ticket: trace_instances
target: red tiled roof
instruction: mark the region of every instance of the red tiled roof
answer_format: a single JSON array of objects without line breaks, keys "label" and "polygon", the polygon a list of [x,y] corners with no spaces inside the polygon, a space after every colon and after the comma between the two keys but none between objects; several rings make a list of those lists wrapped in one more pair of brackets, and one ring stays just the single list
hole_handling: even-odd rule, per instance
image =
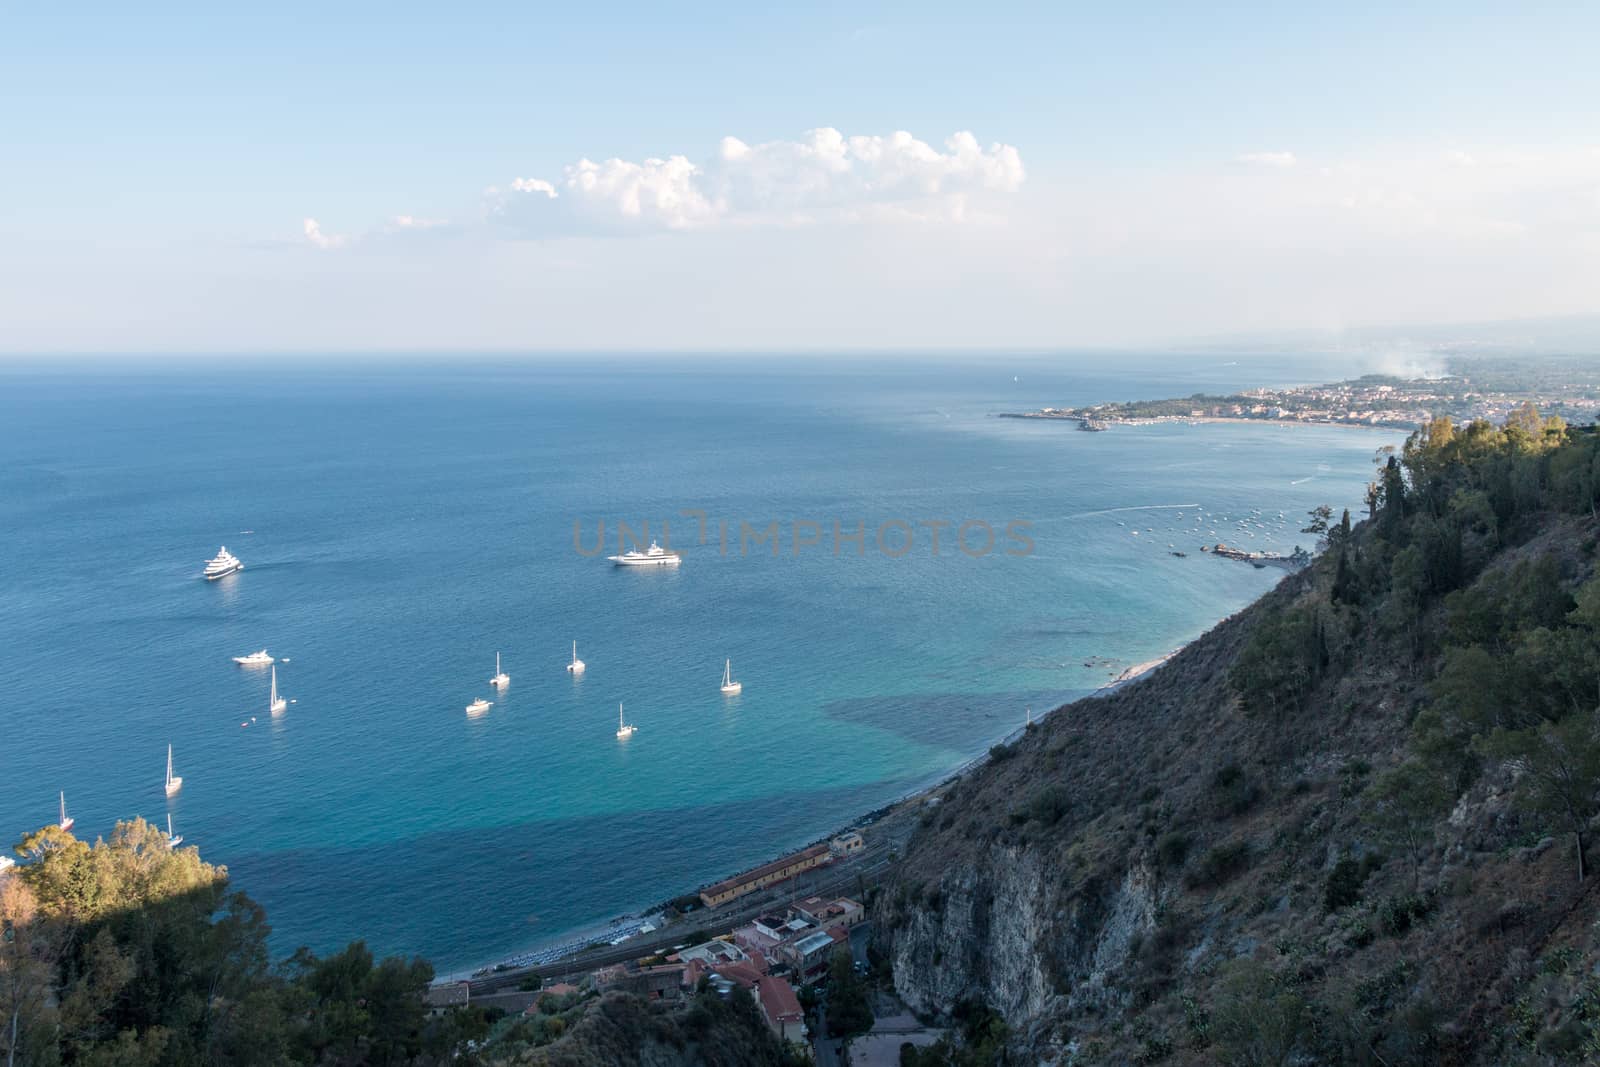
[{"label": "red tiled roof", "polygon": [[758,987],[758,994],[763,1010],[769,1019],[776,1021],[788,1019],[795,1020],[803,1018],[803,1013],[795,992],[791,984],[782,978],[766,977],[761,980]]},{"label": "red tiled roof", "polygon": [[719,966],[714,969],[715,973],[747,989],[754,987],[763,977],[762,973],[752,966],[745,963],[733,963]]}]

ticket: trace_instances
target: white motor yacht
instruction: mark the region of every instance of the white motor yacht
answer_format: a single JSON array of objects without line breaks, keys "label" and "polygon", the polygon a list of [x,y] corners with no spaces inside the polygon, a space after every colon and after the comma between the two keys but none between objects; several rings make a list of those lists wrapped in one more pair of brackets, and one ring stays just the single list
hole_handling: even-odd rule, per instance
[{"label": "white motor yacht", "polygon": [[217,556],[206,561],[203,576],[207,581],[216,580],[242,569],[243,565],[241,561],[227,550],[225,546],[220,548]]},{"label": "white motor yacht", "polygon": [[657,543],[653,541],[644,553],[636,549],[607,558],[617,566],[677,566],[683,561],[680,553],[664,549]]}]

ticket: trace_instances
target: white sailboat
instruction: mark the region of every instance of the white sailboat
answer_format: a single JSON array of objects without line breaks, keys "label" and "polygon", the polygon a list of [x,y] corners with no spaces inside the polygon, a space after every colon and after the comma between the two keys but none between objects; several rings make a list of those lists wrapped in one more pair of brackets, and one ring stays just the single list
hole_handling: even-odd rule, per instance
[{"label": "white sailboat", "polygon": [[738,695],[742,690],[742,683],[733,679],[731,673],[731,659],[725,662],[725,672],[722,680],[721,691],[724,695]]},{"label": "white sailboat", "polygon": [[274,714],[284,711],[287,705],[287,700],[280,695],[276,683],[276,670],[274,665],[271,671],[271,686],[269,702],[269,711]]},{"label": "white sailboat", "polygon": [[577,657],[576,652],[576,643],[574,639],[572,646],[572,658],[566,669],[569,673],[578,674],[583,673],[586,668],[584,662]]},{"label": "white sailboat", "polygon": [[619,701],[619,726],[616,736],[620,739],[625,739],[631,736],[635,731],[636,727],[631,724],[626,724],[623,717],[623,705]]},{"label": "white sailboat", "polygon": [[501,671],[500,654],[497,650],[496,657],[496,673],[490,680],[490,685],[497,689],[502,689],[509,685],[510,680],[509,675]]},{"label": "white sailboat", "polygon": [[172,747],[169,743],[166,771],[165,788],[166,796],[171,797],[181,789],[183,782],[183,777],[173,775],[173,756]]},{"label": "white sailboat", "polygon": [[64,790],[60,794],[60,815],[58,825],[64,831],[70,831],[75,824],[75,819],[67,814],[64,797]]},{"label": "white sailboat", "polygon": [[174,849],[183,842],[183,836],[173,834],[171,816],[170,811],[167,815],[167,846],[169,850]]}]

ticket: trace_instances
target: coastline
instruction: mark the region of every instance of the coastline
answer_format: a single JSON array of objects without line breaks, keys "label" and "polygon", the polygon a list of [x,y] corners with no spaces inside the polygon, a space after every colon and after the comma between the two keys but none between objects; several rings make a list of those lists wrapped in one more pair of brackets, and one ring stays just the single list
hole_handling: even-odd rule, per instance
[{"label": "coastline", "polygon": [[[1158,416],[1123,418],[1096,418],[1098,432],[1118,427],[1175,424],[1228,424],[1342,428],[1356,430],[1374,430],[1408,434],[1420,427],[1414,423],[1377,423],[1279,418],[1257,418],[1207,415],[1203,416]],[[1001,412],[995,417],[1028,421],[1073,423],[1081,426],[1086,421],[1083,415],[1045,414],[1034,412]]]},{"label": "coastline", "polygon": [[[606,922],[590,922],[555,936],[549,941],[481,965],[455,970],[435,978],[436,983],[464,980],[506,980],[541,968],[564,963],[581,964],[580,956],[600,946],[624,944],[642,932],[716,930],[725,923],[704,920],[715,912],[701,908],[683,915],[672,915],[671,898],[635,913],[628,913]],[[870,812],[866,812],[816,838],[815,844],[852,830],[860,831],[890,823],[920,809],[928,798],[945,789],[990,760],[991,752],[987,749],[949,771]],[[1128,667],[1106,682],[1080,697],[1041,713],[1033,722],[1041,722],[1056,711],[1080,700],[1098,698],[1139,680],[1163,666],[1192,642],[1185,642],[1164,655]],[[1029,729],[1027,724],[1016,727],[991,743],[991,748],[1013,743]],[[790,850],[768,856],[764,863],[794,851]],[[699,887],[679,895],[696,894]],[[790,883],[776,883],[778,889]]]}]

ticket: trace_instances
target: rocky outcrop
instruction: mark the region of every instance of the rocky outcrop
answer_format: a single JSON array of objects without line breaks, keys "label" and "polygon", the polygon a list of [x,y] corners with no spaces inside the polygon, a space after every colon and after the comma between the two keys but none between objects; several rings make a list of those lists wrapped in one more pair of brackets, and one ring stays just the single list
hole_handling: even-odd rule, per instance
[{"label": "rocky outcrop", "polygon": [[[1518,801],[1516,766],[1486,763],[1422,834],[1382,821],[1377,780],[1409,757],[1412,723],[1435,699],[1426,686],[1434,663],[1411,661],[1407,635],[1376,616],[1375,600],[1358,610],[1326,607],[1330,577],[1316,566],[1289,576],[1271,594],[1186,647],[1155,672],[1108,693],[1057,709],[970,773],[940,791],[872,909],[879,946],[891,960],[896,991],[920,1014],[960,1018],[962,1004],[981,1003],[1004,1016],[1017,1063],[1215,1062],[1228,1026],[1234,1051],[1243,1046],[1240,1028],[1256,1025],[1306,1062],[1489,1063],[1521,1039],[1509,1019],[1552,1046],[1590,1038],[1583,990],[1600,968],[1600,890],[1576,884],[1571,838],[1553,835]],[[1342,660],[1290,714],[1242,707],[1228,673],[1259,628],[1307,605],[1323,613]],[[1545,527],[1499,566],[1597,540],[1587,522]],[[1437,642],[1445,631],[1445,610],[1437,605],[1417,624]],[[1593,573],[1593,551],[1567,566],[1569,586]]]}]

